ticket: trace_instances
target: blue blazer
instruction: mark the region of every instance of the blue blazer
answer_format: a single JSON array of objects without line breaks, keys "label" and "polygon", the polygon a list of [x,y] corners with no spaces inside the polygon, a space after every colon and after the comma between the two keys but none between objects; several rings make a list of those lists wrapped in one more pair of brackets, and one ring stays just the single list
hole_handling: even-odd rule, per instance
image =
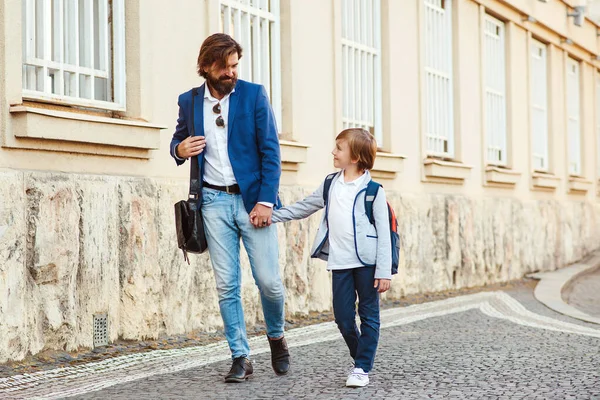
[{"label": "blue blazer", "polygon": [[[276,123],[266,91],[263,86],[238,79],[234,92],[230,95],[228,121],[228,154],[236,180],[240,188],[245,207],[248,213],[253,209],[257,202],[269,202],[277,207],[281,206],[278,195],[281,172],[280,150]],[[176,160],[174,151],[177,145],[187,137],[194,134],[204,136],[204,117],[203,113],[205,88],[204,83],[202,86],[181,94],[178,99],[179,111],[177,126],[170,145],[170,152],[178,165],[184,164],[185,160]],[[203,174],[204,152],[198,156],[200,176]],[[194,130],[188,125],[194,120]],[[194,96],[194,110],[192,110],[192,96]]]}]

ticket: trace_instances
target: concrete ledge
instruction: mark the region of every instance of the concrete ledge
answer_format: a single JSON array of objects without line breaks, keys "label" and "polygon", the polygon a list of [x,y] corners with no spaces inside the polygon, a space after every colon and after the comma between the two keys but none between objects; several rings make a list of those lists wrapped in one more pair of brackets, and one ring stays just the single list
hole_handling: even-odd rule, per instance
[{"label": "concrete ledge", "polygon": [[586,193],[592,188],[593,182],[579,177],[569,177],[569,190],[570,192],[579,193],[585,194]]},{"label": "concrete ledge", "polygon": [[562,297],[562,293],[565,288],[580,275],[592,269],[597,268],[600,264],[600,252],[596,252],[595,254],[583,262],[574,264],[568,267],[551,272],[530,274],[528,277],[540,280],[535,289],[534,294],[536,299],[551,309],[562,314],[584,321],[593,323],[600,324],[600,318],[589,315],[565,302]]},{"label": "concrete ledge", "polygon": [[533,188],[539,190],[554,191],[558,186],[561,179],[552,174],[546,173],[536,172],[532,174],[532,182]]},{"label": "concrete ledge", "polygon": [[[69,143],[77,143],[89,145],[97,145],[133,149],[132,156],[139,156],[136,151],[141,150],[147,152],[146,158],[150,157],[149,150],[158,150],[160,146],[160,132],[164,127],[144,122],[105,117],[18,105],[10,106],[10,113],[12,117],[14,136],[20,139],[29,140],[33,139]],[[79,150],[85,153],[86,149]],[[22,147],[28,147],[24,143]]]},{"label": "concrete ledge", "polygon": [[447,161],[431,158],[426,158],[423,163],[424,167],[425,181],[429,182],[457,184],[463,184],[465,179],[469,177],[471,172],[472,166],[463,164],[459,162]]},{"label": "concrete ledge", "polygon": [[487,166],[485,172],[486,170],[486,183],[491,186],[513,187],[517,184],[520,179],[521,173],[507,168],[502,168],[494,166]]},{"label": "concrete ledge", "polygon": [[298,179],[297,174],[301,163],[306,163],[307,159],[308,150],[310,146],[306,144],[285,140],[280,140],[281,162],[282,171],[281,184],[288,185],[296,185]]},{"label": "concrete ledge", "polygon": [[280,140],[280,145],[282,168],[285,171],[298,171],[299,165],[301,163],[305,163],[307,160],[307,153],[310,146],[305,144],[284,140]]},{"label": "concrete ledge", "polygon": [[388,179],[394,179],[398,173],[402,172],[404,168],[404,160],[406,157],[405,155],[380,152],[377,152],[376,160],[375,161],[374,166],[371,172],[373,177],[377,178]]}]

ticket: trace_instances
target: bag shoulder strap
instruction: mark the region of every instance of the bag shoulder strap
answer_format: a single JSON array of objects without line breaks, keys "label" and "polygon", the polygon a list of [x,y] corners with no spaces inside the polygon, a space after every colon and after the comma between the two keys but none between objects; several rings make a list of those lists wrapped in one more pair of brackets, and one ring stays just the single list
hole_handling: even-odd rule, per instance
[{"label": "bag shoulder strap", "polygon": [[365,210],[366,214],[370,222],[373,226],[375,224],[373,212],[373,205],[379,189],[382,185],[372,180],[370,180],[367,186],[365,194]]},{"label": "bag shoulder strap", "polygon": [[331,185],[332,182],[334,177],[340,173],[338,172],[337,172],[327,175],[324,181],[323,191],[323,195],[324,205],[326,206],[328,201],[328,197]]},{"label": "bag shoulder strap", "polygon": [[[199,173],[199,163],[198,156],[194,156],[190,158],[190,178],[189,199],[198,199],[201,190],[200,186]],[[198,88],[193,88],[191,93],[192,95],[191,110],[192,108],[191,117],[191,136],[195,136],[195,97],[197,93]]]}]

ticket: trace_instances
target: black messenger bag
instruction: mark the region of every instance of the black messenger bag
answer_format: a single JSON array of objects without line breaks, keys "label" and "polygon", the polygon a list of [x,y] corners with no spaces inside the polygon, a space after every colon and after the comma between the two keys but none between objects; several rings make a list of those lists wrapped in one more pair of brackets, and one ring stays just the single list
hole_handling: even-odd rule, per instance
[{"label": "black messenger bag", "polygon": [[[175,211],[175,222],[178,246],[183,252],[185,260],[190,264],[188,253],[203,253],[207,248],[207,242],[204,227],[201,207],[202,203],[200,182],[199,177],[199,163],[198,156],[190,157],[190,183],[188,199],[179,201],[174,205]],[[192,116],[191,120],[192,132],[194,137],[194,95],[195,89],[192,94]]]}]

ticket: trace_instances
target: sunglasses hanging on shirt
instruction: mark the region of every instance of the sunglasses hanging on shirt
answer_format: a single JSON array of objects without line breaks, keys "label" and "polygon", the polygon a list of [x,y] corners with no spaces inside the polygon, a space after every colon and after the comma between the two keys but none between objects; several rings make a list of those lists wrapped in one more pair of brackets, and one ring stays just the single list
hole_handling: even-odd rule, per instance
[{"label": "sunglasses hanging on shirt", "polygon": [[215,114],[219,114],[215,122],[217,126],[222,128],[225,126],[225,122],[221,114],[221,107],[220,103],[218,103],[213,107],[213,111]]}]

